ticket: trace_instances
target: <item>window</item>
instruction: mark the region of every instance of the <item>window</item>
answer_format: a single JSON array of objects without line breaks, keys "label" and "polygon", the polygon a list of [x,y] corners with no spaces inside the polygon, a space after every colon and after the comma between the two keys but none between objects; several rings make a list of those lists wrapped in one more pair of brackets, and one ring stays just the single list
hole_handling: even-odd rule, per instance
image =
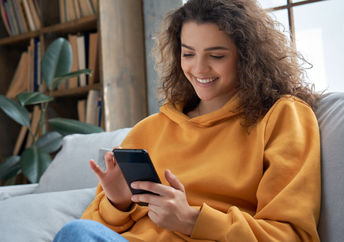
[{"label": "window", "polygon": [[344,91],[344,82],[342,79],[344,76],[344,62],[342,55],[344,52],[344,15],[342,14],[344,10],[344,0],[258,0],[261,6],[269,11],[269,14],[283,25],[285,30],[284,33],[290,37],[296,48],[314,67],[307,69],[308,82],[314,83],[316,91]]}]

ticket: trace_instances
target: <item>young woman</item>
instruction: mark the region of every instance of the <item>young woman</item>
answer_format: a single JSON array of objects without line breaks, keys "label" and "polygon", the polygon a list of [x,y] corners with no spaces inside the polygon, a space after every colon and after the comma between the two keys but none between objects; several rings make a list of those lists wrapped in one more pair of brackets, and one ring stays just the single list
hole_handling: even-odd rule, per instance
[{"label": "young woman", "polygon": [[[319,214],[320,200],[320,151],[319,132],[316,118],[312,110],[316,97],[302,80],[303,71],[297,63],[298,55],[289,46],[284,36],[275,29],[275,23],[251,0],[189,0],[184,6],[168,14],[164,21],[156,46],[157,65],[161,75],[163,93],[165,101],[158,113],[139,122],[131,131],[122,144],[123,148],[141,148],[147,150],[163,183],[135,182],[130,185],[135,188],[154,192],[160,196],[150,194],[132,195],[110,151],[105,156],[107,171],[101,170],[93,160],[89,163],[99,181],[96,197],[84,213],[82,219],[66,225],[57,235],[56,240],[78,236],[80,240],[117,241],[236,241],[319,241],[316,226]],[[148,202],[148,207],[140,206],[136,202]]]}]

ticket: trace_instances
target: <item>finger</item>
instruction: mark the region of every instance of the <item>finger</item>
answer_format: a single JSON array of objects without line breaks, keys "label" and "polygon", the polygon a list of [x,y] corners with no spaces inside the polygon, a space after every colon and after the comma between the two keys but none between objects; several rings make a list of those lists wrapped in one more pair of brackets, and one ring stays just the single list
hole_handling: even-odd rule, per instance
[{"label": "finger", "polygon": [[130,184],[132,188],[137,189],[148,191],[162,196],[167,196],[171,195],[172,189],[174,189],[170,187],[162,184],[146,181],[136,181]]},{"label": "finger", "polygon": [[148,214],[149,218],[155,223],[157,222],[159,218],[159,214],[153,210],[151,209],[149,209]]},{"label": "finger", "polygon": [[165,212],[163,207],[162,207],[158,205],[148,204],[149,212],[153,214],[155,214],[156,217],[161,216]]},{"label": "finger", "polygon": [[89,163],[90,166],[93,171],[97,176],[98,178],[104,174],[104,172],[98,165],[94,160],[90,160]]},{"label": "finger", "polygon": [[137,194],[132,196],[131,199],[134,202],[138,203],[140,202],[150,204],[155,204],[155,205],[160,203],[160,202],[156,200],[160,197],[159,196],[151,194],[146,193],[144,194]]},{"label": "finger", "polygon": [[166,169],[165,172],[165,177],[168,182],[171,186],[172,187],[178,190],[185,192],[184,186],[172,172],[168,169]]},{"label": "finger", "polygon": [[112,169],[114,166],[115,162],[114,157],[112,152],[106,152],[104,158],[105,160],[106,170]]}]

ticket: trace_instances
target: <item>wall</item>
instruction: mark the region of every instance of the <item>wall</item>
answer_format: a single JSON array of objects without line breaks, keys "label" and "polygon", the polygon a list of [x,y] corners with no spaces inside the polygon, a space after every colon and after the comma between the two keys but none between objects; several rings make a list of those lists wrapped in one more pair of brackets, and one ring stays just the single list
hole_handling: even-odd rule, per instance
[{"label": "wall", "polygon": [[144,12],[145,43],[146,61],[146,70],[148,105],[148,114],[159,112],[159,103],[157,97],[156,92],[158,85],[158,78],[157,74],[154,69],[154,61],[151,55],[151,52],[154,42],[152,38],[154,33],[158,31],[160,23],[165,13],[182,5],[182,0],[162,0],[144,0],[144,4],[143,8]]}]

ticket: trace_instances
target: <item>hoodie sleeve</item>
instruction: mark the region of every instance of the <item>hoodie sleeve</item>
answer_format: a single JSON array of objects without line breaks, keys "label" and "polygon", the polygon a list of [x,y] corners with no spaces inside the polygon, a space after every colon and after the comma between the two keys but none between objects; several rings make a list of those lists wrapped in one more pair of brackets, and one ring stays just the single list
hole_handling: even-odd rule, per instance
[{"label": "hoodie sleeve", "polygon": [[319,216],[320,202],[320,142],[318,125],[315,115],[308,105],[297,99],[282,99],[273,106],[262,122],[265,122],[264,149],[263,165],[264,169],[256,194],[257,206],[255,214],[249,214],[234,206],[230,207],[226,213],[217,210],[204,203],[200,210],[200,214],[195,224],[191,238],[195,239],[225,241],[319,241],[316,225]]},{"label": "hoodie sleeve", "polygon": [[129,211],[124,212],[118,209],[111,204],[107,198],[100,184],[97,186],[96,196],[95,198],[88,207],[83,214],[81,218],[84,219],[88,219],[97,221],[105,225],[111,229],[119,233],[122,233],[128,230],[132,227],[134,223],[147,214],[148,208],[140,206],[136,204],[132,205]]}]

